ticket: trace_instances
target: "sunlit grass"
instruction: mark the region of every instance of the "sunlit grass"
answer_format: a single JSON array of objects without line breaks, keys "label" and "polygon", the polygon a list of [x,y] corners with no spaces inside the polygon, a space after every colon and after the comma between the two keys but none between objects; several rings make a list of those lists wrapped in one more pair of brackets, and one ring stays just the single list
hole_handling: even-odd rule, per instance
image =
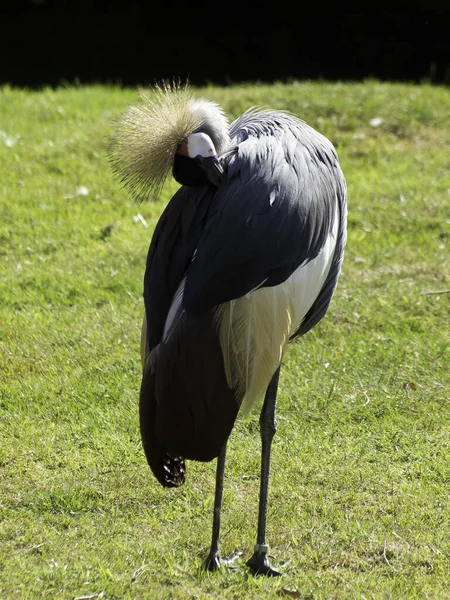
[{"label": "sunlit grass", "polygon": [[278,598],[290,590],[301,598],[449,598],[450,530],[450,401],[449,348],[450,280],[450,141],[449,137],[450,91],[440,87],[368,83],[293,83],[289,85],[210,87],[195,92],[218,102],[234,117],[253,104],[289,109],[330,138],[336,146],[347,181],[349,196],[349,236],[342,276],[327,318],[287,352],[280,385],[277,434],[274,443],[268,531],[273,560],[286,574],[277,581],[248,577],[244,564],[255,542],[260,448],[257,411],[246,421],[239,420],[230,440],[223,513],[222,555],[229,557],[242,550],[236,569],[211,576],[198,571],[209,545],[215,464],[188,463],[188,483],[178,491],[163,490],[153,479],[145,461],[138,430],[137,398],[140,380],[139,339],[142,314],[142,283],[147,249],[154,226],[176,183],[168,182],[160,203],[135,205],[112,177],[105,152],[114,117],[138,97],[137,91],[103,87],[70,88],[37,92],[0,89],[2,120],[0,127],[0,446],[0,597],[5,598],[158,598]]}]

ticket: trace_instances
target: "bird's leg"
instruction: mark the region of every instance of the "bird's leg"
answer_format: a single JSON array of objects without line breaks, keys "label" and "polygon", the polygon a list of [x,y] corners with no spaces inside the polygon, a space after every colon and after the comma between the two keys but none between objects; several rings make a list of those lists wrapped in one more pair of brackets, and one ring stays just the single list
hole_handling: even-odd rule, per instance
[{"label": "bird's leg", "polygon": [[219,543],[220,523],[223,489],[224,474],[226,453],[226,443],[225,443],[217,459],[215,495],[212,533],[211,548],[208,556],[202,565],[202,568],[209,571],[214,571],[220,568],[221,562],[219,548]]},{"label": "bird's leg", "polygon": [[257,543],[256,543],[253,556],[247,561],[247,565],[251,570],[255,574],[271,576],[278,576],[282,574],[277,571],[271,566],[267,556],[268,548],[266,541],[266,527],[267,505],[271,447],[272,441],[276,431],[276,422],[275,415],[278,384],[280,369],[279,367],[273,377],[268,387],[260,417],[260,430],[262,445],[260,489],[258,523]]}]

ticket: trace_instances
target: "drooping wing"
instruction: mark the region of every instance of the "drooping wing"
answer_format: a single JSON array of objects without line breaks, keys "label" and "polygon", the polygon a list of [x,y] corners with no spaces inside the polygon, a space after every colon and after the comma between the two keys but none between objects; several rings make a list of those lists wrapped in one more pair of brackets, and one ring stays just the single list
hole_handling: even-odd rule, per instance
[{"label": "drooping wing", "polygon": [[199,241],[210,206],[210,196],[214,193],[208,186],[202,186],[198,188],[181,187],[176,193],[166,207],[161,216],[154,231],[147,258],[146,270],[144,280],[144,298],[147,322],[147,344],[150,352],[161,341],[167,316],[175,294],[187,270]]}]

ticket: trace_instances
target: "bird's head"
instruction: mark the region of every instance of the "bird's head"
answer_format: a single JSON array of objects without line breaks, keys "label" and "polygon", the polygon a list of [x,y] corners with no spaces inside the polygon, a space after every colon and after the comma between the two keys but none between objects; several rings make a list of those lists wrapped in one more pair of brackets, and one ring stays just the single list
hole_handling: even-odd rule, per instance
[{"label": "bird's head", "polygon": [[220,185],[223,174],[223,169],[218,159],[217,152],[211,137],[208,134],[201,132],[191,134],[184,139],[178,147],[174,158],[172,172],[175,180],[184,185],[191,186],[200,185],[208,181],[217,187]]},{"label": "bird's head", "polygon": [[187,85],[182,87],[166,83],[153,89],[150,96],[142,97],[140,104],[129,108],[117,121],[109,150],[109,154],[113,169],[125,186],[136,199],[143,200],[154,198],[159,193],[164,182],[171,171],[178,182],[184,185],[198,185],[208,181],[215,185],[219,185],[222,172],[217,156],[229,148],[228,122],[221,108],[213,102],[192,97],[190,89]]}]

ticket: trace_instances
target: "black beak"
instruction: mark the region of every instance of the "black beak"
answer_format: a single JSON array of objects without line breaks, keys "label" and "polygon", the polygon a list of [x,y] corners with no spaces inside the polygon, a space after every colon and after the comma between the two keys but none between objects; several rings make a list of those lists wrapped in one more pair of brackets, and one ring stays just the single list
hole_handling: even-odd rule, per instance
[{"label": "black beak", "polygon": [[194,159],[206,175],[207,178],[210,183],[217,187],[219,187],[223,180],[224,172],[223,168],[216,157],[203,157],[199,155]]}]

